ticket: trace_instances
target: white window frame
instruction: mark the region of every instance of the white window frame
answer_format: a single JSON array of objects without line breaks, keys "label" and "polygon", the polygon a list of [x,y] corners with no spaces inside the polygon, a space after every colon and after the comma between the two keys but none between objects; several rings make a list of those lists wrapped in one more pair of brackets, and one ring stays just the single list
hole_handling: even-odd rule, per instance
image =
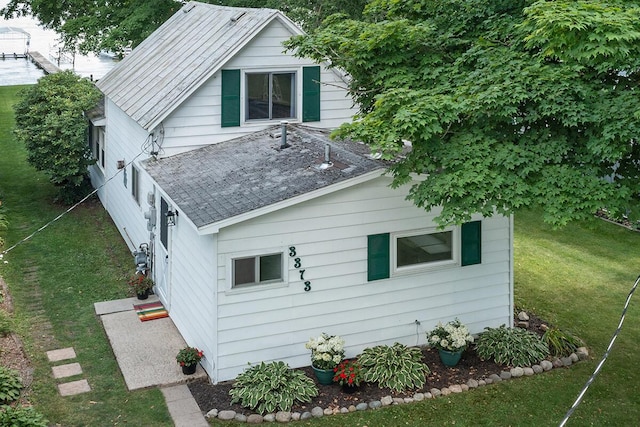
[{"label": "white window frame", "polygon": [[[236,253],[228,255],[226,264],[227,270],[227,291],[233,293],[240,292],[264,290],[287,286],[288,284],[288,270],[286,262],[285,253],[284,249],[280,248],[275,248],[259,252],[248,252]],[[239,259],[254,258],[256,268],[255,273],[259,279],[259,258],[265,256],[280,255],[281,269],[281,278],[260,282],[247,283],[239,285],[234,285],[235,277],[235,261]]]},{"label": "white window frame", "polygon": [[[390,234],[391,246],[391,252],[392,274],[395,275],[409,274],[437,269],[453,267],[460,265],[460,227],[448,227],[443,229],[437,228],[429,228],[399,232]],[[429,234],[441,233],[443,232],[451,232],[451,259],[429,262],[398,267],[398,239],[400,238]]]},{"label": "white window frame", "polygon": [[105,171],[105,166],[106,162],[105,157],[105,130],[104,126],[96,126],[92,126],[91,147],[92,156],[96,161],[95,165],[103,172]]},{"label": "white window frame", "polygon": [[[264,124],[265,122],[270,123],[278,123],[284,120],[295,122],[301,121],[302,87],[302,69],[292,68],[281,69],[265,68],[249,68],[241,70],[241,125]],[[292,98],[294,105],[293,104],[294,117],[282,118],[278,118],[248,119],[248,104],[249,100],[248,91],[248,75],[252,74],[292,74],[293,90],[293,94]]]}]

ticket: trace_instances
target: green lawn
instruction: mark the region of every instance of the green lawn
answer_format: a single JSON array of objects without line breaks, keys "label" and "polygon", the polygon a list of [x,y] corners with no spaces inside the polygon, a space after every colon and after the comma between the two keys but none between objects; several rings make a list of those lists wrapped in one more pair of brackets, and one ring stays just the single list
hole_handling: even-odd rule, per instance
[{"label": "green lawn", "polygon": [[[110,219],[95,199],[75,210],[5,255],[6,264],[0,264],[0,273],[8,284],[14,301],[17,332],[21,335],[34,366],[34,381],[30,393],[32,403],[52,424],[64,426],[173,426],[160,390],[152,390],[131,392],[127,390],[101,324],[93,309],[94,302],[128,297],[125,279],[133,267],[133,259]],[[27,165],[25,150],[12,138],[13,116],[11,105],[16,99],[17,87],[0,87],[0,195],[10,229],[2,234],[6,241],[5,250],[63,212],[66,207],[51,203],[57,192],[45,176]],[[54,380],[45,352],[52,349],[74,347],[83,374],[68,380],[87,378],[92,392],[64,398],[58,394],[56,384],[67,380]]]},{"label": "green lawn", "polygon": [[[125,278],[132,265],[130,254],[105,212],[95,202],[72,212],[4,257],[9,263],[0,265],[0,273],[9,284],[15,301],[18,332],[22,335],[35,368],[35,381],[31,389],[32,402],[51,422],[64,426],[109,426],[113,425],[152,426],[172,425],[159,390],[127,392],[102,328],[93,311],[93,302],[126,297]],[[617,325],[625,299],[640,270],[640,234],[600,221],[569,226],[557,232],[542,225],[537,214],[524,212],[516,216],[515,257],[515,304],[583,338],[591,349],[594,359],[571,367],[486,387],[468,392],[413,404],[295,423],[301,426],[492,426],[553,426],[558,424],[597,365]],[[11,227],[4,235],[9,247],[59,214],[64,208],[51,203],[56,191],[44,176],[25,164],[25,151],[12,138],[13,115],[9,105],[15,100],[16,87],[0,87],[0,193]],[[572,426],[620,426],[637,425],[640,418],[640,374],[636,366],[640,347],[640,317],[636,295],[628,311],[625,325],[606,364],[568,424]],[[44,351],[73,345],[92,391],[75,397],[59,398]],[[240,425],[213,421],[217,425]]]}]

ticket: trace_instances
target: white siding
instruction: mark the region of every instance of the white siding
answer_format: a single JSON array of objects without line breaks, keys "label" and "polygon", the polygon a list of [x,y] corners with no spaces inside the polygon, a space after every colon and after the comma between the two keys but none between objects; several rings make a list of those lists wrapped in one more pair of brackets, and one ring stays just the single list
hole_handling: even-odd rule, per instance
[{"label": "white siding", "polygon": [[217,351],[216,340],[217,320],[215,315],[216,297],[216,268],[215,261],[216,235],[198,236],[195,227],[183,217],[179,216],[176,225],[169,228],[169,268],[170,286],[168,298],[170,302],[168,309],[172,320],[181,333],[187,344],[203,350],[205,357],[200,364],[208,373],[212,380],[216,380],[215,363]]},{"label": "white siding", "polygon": [[[418,274],[404,275],[371,282],[367,281],[367,235],[433,227],[432,218],[437,213],[427,213],[404,200],[405,192],[388,188],[388,177],[364,184],[221,230],[218,237],[218,381],[233,378],[246,367],[246,363],[281,359],[295,367],[308,365],[310,353],[303,345],[311,337],[323,332],[342,335],[346,340],[348,357],[354,356],[367,347],[398,341],[409,345],[424,344],[426,332],[438,322],[459,317],[476,334],[485,327],[510,324],[513,304],[511,270],[511,242],[510,219],[500,216],[482,220],[482,265],[444,268]],[[228,264],[234,254],[271,252],[275,248],[282,251],[288,265],[288,281],[286,286],[267,289],[256,287],[249,291],[230,290]],[[305,271],[304,279],[311,282],[312,290],[306,293],[293,259],[288,256],[289,246],[294,246]]]},{"label": "white siding", "polygon": [[[240,136],[263,129],[280,121],[244,123],[239,127],[221,127],[221,73],[217,72],[167,118],[163,123],[164,138],[161,156],[168,156]],[[232,59],[223,68],[228,69],[257,70],[287,70],[297,72],[297,98],[298,118],[302,113],[302,67],[315,64],[307,59],[294,57],[284,53],[282,43],[292,35],[279,20],[275,20]],[[305,123],[310,126],[325,128],[334,128],[351,119],[356,110],[352,108],[352,101],[345,89],[346,84],[335,71],[322,68],[321,77],[323,84],[321,88],[321,121]],[[241,105],[244,105],[244,94],[242,94]]]},{"label": "white siding", "polygon": [[[148,134],[140,126],[128,117],[108,99],[105,104],[107,120],[105,139],[105,161],[104,176],[107,181],[105,186],[98,191],[99,198],[106,209],[109,213],[130,249],[137,248],[140,243],[149,242],[149,232],[147,231],[144,213],[149,207],[146,200],[146,193],[152,190],[152,183],[140,167],[139,186],[140,205],[135,201],[131,192],[131,161],[138,162],[147,158],[149,154],[141,153]],[[116,163],[123,159],[126,165],[125,169],[119,170]]]}]

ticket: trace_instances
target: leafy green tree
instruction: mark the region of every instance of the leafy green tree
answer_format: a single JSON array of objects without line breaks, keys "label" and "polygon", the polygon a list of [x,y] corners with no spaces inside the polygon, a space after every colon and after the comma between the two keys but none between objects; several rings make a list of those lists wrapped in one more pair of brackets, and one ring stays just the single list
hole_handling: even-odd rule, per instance
[{"label": "leafy green tree", "polygon": [[[330,16],[314,33],[293,39],[286,46],[297,53],[345,70],[351,75],[349,90],[361,109],[354,121],[341,127],[335,135],[363,140],[387,159],[399,158],[391,169],[395,186],[412,183],[409,198],[418,206],[429,210],[441,205],[440,224],[459,223],[469,219],[472,214],[509,214],[526,207],[542,207],[545,221],[559,227],[574,219],[591,218],[597,209],[605,207],[614,215],[627,213],[634,218],[638,218],[640,102],[638,94],[640,75],[640,8],[636,2],[609,0],[550,1],[500,0],[485,2],[473,0],[372,0],[359,21]],[[414,173],[427,178],[417,181]]]},{"label": "leafy green tree", "polygon": [[90,190],[87,167],[95,162],[91,155],[87,142],[88,124],[83,112],[95,106],[101,95],[97,88],[89,80],[82,78],[70,71],[64,71],[43,77],[37,83],[23,90],[21,100],[14,107],[16,118],[15,134],[18,140],[26,145],[27,153],[27,161],[37,169],[47,173],[52,183],[60,188],[59,198],[64,202],[68,203],[78,200]]},{"label": "leafy green tree", "polygon": [[[55,30],[61,37],[66,51],[97,52],[104,50],[121,52],[128,47],[134,47],[139,44],[181,7],[184,2],[176,0],[99,0],[95,1],[77,0],[54,1],[48,0],[10,0],[7,5],[0,13],[6,17],[31,15],[39,20],[45,28]],[[265,7],[279,9],[308,29],[317,26],[323,18],[337,12],[344,13],[353,18],[359,18],[367,0],[203,0],[203,2],[221,5],[243,7]]]}]

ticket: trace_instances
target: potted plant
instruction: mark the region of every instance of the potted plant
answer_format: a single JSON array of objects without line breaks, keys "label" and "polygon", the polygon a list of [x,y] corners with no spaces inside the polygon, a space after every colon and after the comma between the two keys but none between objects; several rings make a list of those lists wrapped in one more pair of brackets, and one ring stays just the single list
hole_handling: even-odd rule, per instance
[{"label": "potted plant", "polygon": [[184,374],[189,375],[195,373],[197,365],[200,362],[204,355],[202,351],[197,348],[193,347],[187,347],[180,349],[176,357],[176,360],[181,367]]},{"label": "potted plant", "polygon": [[352,393],[358,390],[363,378],[360,365],[357,360],[352,359],[350,360],[344,360],[337,365],[334,369],[334,376],[333,381],[341,385],[344,392],[348,393]]},{"label": "potted plant", "polygon": [[131,276],[128,282],[130,287],[135,293],[138,299],[142,300],[147,299],[150,292],[154,285],[153,280],[149,277],[143,274],[136,274]]},{"label": "potted plant", "polygon": [[305,345],[306,348],[311,350],[311,355],[312,367],[320,384],[328,385],[333,383],[333,369],[344,359],[344,340],[339,336],[331,336],[323,332],[318,338],[310,338]]},{"label": "potted plant", "polygon": [[474,339],[465,325],[457,319],[448,322],[443,325],[440,321],[433,330],[427,333],[427,343],[433,347],[437,348],[442,362],[447,366],[455,366],[460,359],[463,352]]}]

